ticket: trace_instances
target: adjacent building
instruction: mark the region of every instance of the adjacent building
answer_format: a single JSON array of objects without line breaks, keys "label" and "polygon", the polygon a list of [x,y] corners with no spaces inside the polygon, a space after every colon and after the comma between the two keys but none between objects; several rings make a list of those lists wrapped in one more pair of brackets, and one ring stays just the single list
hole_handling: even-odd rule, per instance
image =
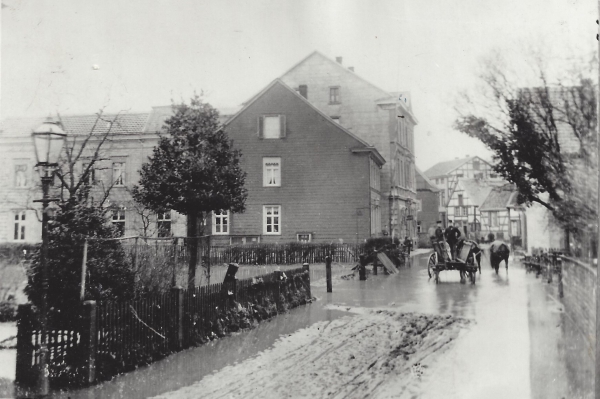
[{"label": "adjacent building", "polygon": [[437,221],[441,219],[440,212],[440,199],[439,199],[441,190],[428,178],[424,174],[423,172],[416,168],[417,201],[420,203],[420,209],[417,215],[417,226],[419,237],[419,246],[423,246],[428,245],[429,238],[428,235],[429,228],[436,226]]},{"label": "adjacent building", "polygon": [[486,237],[491,233],[495,238],[503,239],[515,246],[527,248],[527,220],[524,207],[517,202],[518,192],[513,184],[503,184],[505,185],[493,188],[481,206],[480,210],[481,214],[481,233],[482,237]]},{"label": "adjacent building", "polygon": [[423,173],[441,190],[440,195],[441,219],[446,223],[449,218],[447,208],[452,194],[460,179],[477,179],[489,181],[501,181],[501,179],[493,170],[492,165],[488,162],[477,156],[468,157],[462,159],[456,158],[450,161],[445,161],[438,163],[427,170]]},{"label": "adjacent building", "polygon": [[385,160],[381,176],[381,229],[377,235],[408,236],[415,238],[417,233],[416,214],[416,194],[414,139],[414,128],[418,122],[413,113],[409,92],[388,92],[378,87],[356,74],[353,67],[343,67],[341,56],[334,61],[318,52],[313,52],[281,76],[281,80],[296,91],[322,112],[349,132],[375,147]]}]

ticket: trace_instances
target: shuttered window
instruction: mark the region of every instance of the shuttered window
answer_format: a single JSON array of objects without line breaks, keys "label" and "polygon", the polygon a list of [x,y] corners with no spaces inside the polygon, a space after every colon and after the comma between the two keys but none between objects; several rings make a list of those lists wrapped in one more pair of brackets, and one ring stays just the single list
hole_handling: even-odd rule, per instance
[{"label": "shuttered window", "polygon": [[258,132],[259,138],[268,139],[278,139],[286,137],[286,120],[285,115],[264,115],[259,117],[258,122],[259,120]]}]

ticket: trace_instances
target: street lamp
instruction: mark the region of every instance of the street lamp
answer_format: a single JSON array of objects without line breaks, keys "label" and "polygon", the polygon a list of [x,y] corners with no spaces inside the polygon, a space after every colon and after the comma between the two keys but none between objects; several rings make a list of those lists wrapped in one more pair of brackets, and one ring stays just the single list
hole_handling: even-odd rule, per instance
[{"label": "street lamp", "polygon": [[48,244],[48,235],[49,203],[58,200],[49,198],[49,188],[53,181],[54,174],[58,166],[58,162],[66,137],[65,133],[58,122],[54,121],[49,117],[45,122],[33,131],[32,136],[37,162],[36,166],[41,178],[43,195],[42,199],[33,202],[41,202],[43,210],[42,217],[42,244],[40,257],[41,271],[41,281],[42,291],[40,307],[41,327],[41,340],[38,354],[39,358],[38,395],[45,396],[49,391],[49,381],[47,335],[47,299],[48,283],[47,266]]}]

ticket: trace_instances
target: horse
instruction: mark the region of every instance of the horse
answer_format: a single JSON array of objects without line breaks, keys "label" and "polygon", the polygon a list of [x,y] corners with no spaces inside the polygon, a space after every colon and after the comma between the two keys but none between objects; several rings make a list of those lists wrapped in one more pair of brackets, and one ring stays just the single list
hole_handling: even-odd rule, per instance
[{"label": "horse", "polygon": [[500,240],[495,240],[490,246],[490,262],[492,267],[496,272],[497,275],[501,262],[503,261],[505,262],[506,270],[508,270],[508,261],[510,253],[510,250],[507,244]]}]

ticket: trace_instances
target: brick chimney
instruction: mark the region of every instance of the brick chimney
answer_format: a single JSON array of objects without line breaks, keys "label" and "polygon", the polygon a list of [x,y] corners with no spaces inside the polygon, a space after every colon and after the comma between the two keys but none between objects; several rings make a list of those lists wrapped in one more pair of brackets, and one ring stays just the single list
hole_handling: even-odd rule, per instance
[{"label": "brick chimney", "polygon": [[336,61],[340,64],[342,64],[342,62],[343,58],[341,56],[337,56],[339,57],[336,57]]},{"label": "brick chimney", "polygon": [[300,95],[307,99],[307,94],[308,88],[307,90],[307,85],[299,85],[299,89],[298,90]]}]

